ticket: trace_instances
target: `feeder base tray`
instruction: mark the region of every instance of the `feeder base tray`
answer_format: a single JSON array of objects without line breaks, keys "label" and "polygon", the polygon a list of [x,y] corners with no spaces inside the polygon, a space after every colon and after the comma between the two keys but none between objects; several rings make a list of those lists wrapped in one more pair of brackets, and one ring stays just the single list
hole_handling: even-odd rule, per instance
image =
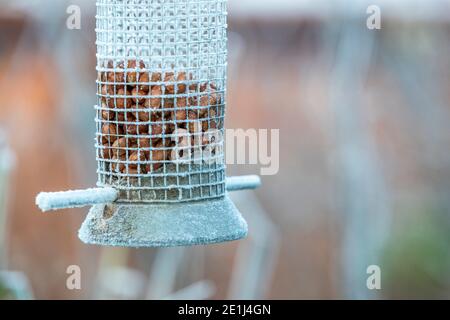
[{"label": "feeder base tray", "polygon": [[79,238],[85,243],[98,245],[136,247],[163,247],[201,245],[237,240],[246,237],[248,232],[248,225],[227,194],[223,199],[176,204],[151,204],[129,205],[125,204],[95,205],[91,209],[79,232]]}]

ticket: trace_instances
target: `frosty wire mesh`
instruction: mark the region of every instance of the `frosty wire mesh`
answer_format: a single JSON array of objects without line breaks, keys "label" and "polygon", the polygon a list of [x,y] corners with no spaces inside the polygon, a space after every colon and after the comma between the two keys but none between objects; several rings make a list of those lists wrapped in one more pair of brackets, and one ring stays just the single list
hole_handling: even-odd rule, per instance
[{"label": "frosty wire mesh", "polygon": [[113,186],[120,191],[119,202],[177,202],[222,197],[225,192],[225,167],[223,163],[223,136],[226,88],[226,0],[97,0],[97,44],[98,98],[96,107],[97,138],[98,186]]}]

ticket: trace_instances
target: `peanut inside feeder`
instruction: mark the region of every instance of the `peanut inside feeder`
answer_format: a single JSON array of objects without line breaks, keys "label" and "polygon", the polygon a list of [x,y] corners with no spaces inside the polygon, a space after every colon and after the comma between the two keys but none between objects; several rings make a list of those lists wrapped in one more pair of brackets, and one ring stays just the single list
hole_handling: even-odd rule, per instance
[{"label": "peanut inside feeder", "polygon": [[113,186],[120,190],[119,201],[126,202],[175,202],[222,197],[225,192],[225,180],[223,158],[224,89],[220,90],[213,81],[198,82],[191,73],[170,71],[163,72],[147,70],[145,61],[132,60],[115,62],[111,61],[100,63],[98,83],[98,104],[97,108],[98,136],[97,142],[99,175],[99,186]]},{"label": "peanut inside feeder", "polygon": [[44,210],[87,205],[94,205],[80,230],[79,236],[85,243],[131,246],[163,246],[205,244],[238,239],[247,235],[247,225],[227,195],[227,190],[237,190],[257,187],[260,183],[257,177],[227,180],[225,173],[223,140],[226,99],[227,40],[226,33],[226,0],[128,0],[97,0],[97,72],[96,137],[98,188],[89,190],[38,195],[37,203]]}]

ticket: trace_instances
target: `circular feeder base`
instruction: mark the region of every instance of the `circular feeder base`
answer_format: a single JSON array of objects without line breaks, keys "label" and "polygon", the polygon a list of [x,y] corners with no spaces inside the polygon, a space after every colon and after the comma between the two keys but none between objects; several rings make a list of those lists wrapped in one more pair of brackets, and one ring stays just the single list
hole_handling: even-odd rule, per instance
[{"label": "circular feeder base", "polygon": [[204,245],[241,239],[246,237],[248,232],[248,225],[227,195],[223,199],[175,204],[149,204],[131,205],[125,204],[95,205],[90,211],[79,232],[79,238],[84,242],[90,244],[113,246],[138,247],[162,247]]}]

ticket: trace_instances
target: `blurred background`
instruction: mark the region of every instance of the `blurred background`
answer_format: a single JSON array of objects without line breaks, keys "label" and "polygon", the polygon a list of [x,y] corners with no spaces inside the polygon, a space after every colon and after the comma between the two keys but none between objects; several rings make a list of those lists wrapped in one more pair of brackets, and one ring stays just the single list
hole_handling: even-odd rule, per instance
[{"label": "blurred background", "polygon": [[[276,176],[263,176],[263,187],[257,191],[236,194],[232,197],[250,225],[250,237],[243,241],[204,247],[161,249],[127,249],[87,246],[78,241],[77,232],[88,209],[64,211],[44,216],[34,205],[37,192],[93,187],[96,183],[94,142],[95,66],[95,0],[0,1],[0,216],[0,298],[75,299],[131,299],[219,299],[236,298],[305,299],[450,298],[450,24],[448,0],[393,0],[389,1],[341,0],[229,0],[229,80],[227,128],[280,129],[280,171]],[[72,4],[80,6],[82,15],[81,31],[66,29],[67,7]],[[379,5],[381,12],[381,30],[368,30],[366,8],[372,4]],[[82,290],[67,290],[67,267],[80,265]],[[381,271],[381,290],[367,290],[367,267],[377,265]],[[234,166],[228,167],[228,175],[259,173],[259,166]]]}]

